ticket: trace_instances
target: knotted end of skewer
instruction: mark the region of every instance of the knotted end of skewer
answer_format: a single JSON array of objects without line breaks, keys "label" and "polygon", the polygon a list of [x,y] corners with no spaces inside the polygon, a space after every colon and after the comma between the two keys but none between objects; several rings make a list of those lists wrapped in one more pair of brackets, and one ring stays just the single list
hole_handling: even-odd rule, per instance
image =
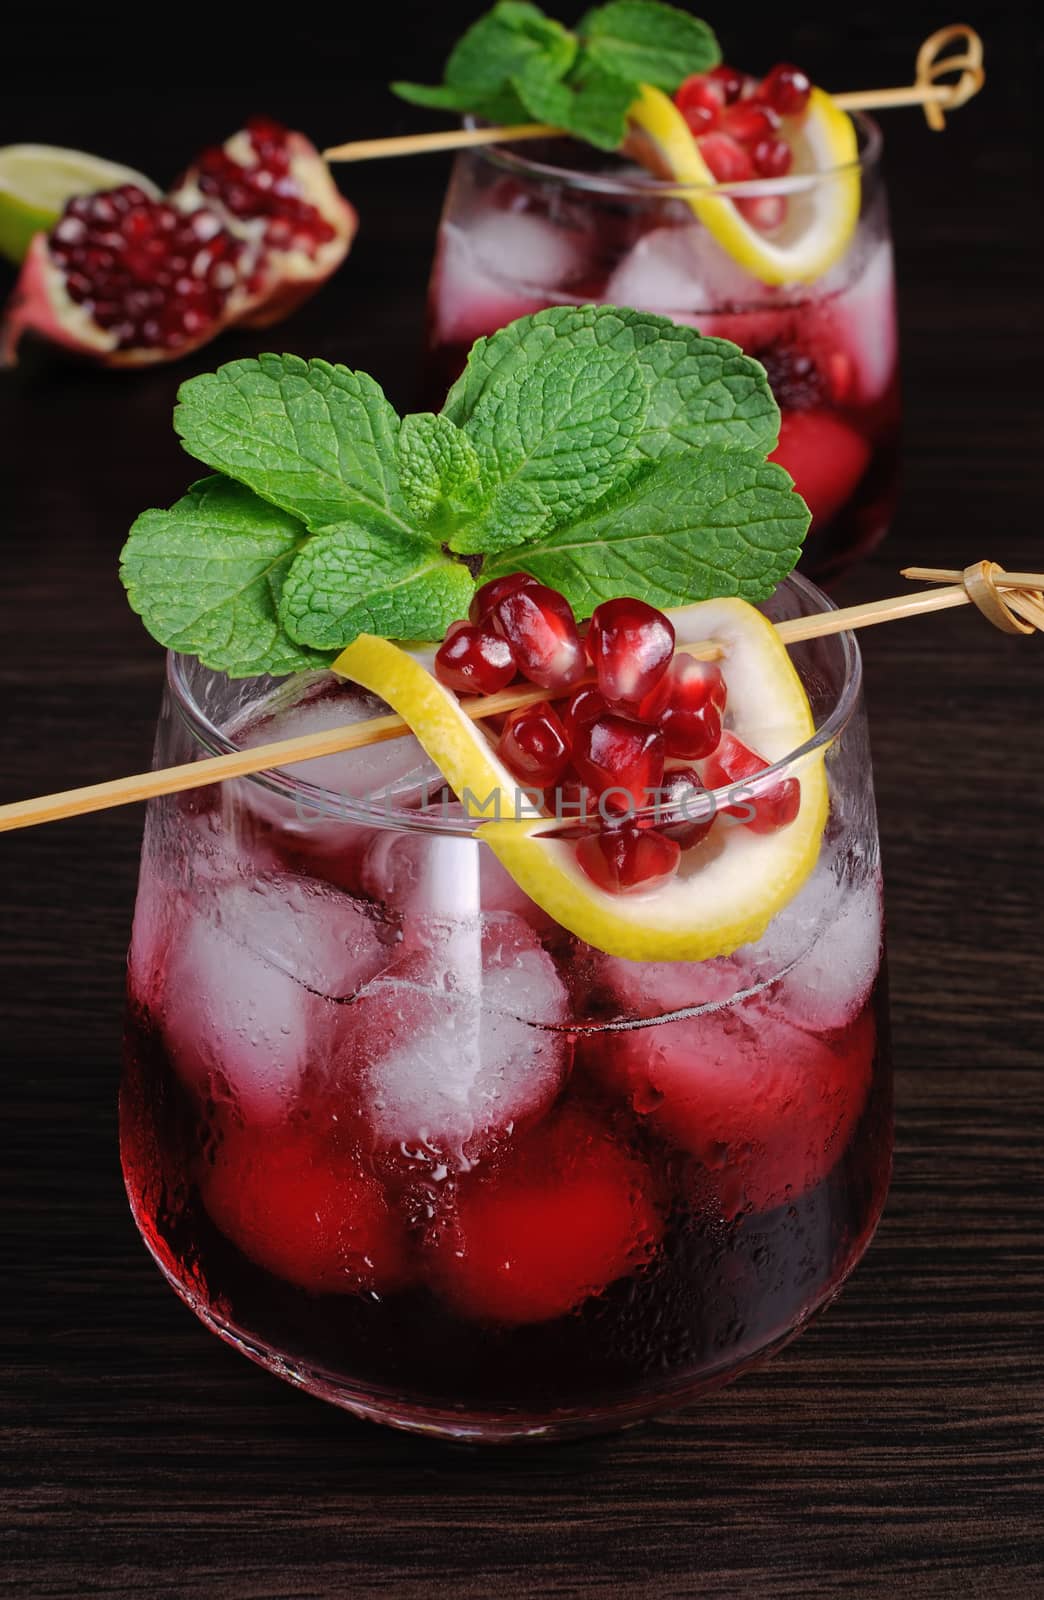
[{"label": "knotted end of skewer", "polygon": [[963,571],[943,569],[915,568],[903,569],[902,575],[907,578],[949,584],[962,583],[968,598],[995,627],[1007,633],[1027,635],[1044,629],[1044,574],[1008,573],[997,563],[985,560],[968,565]]},{"label": "knotted end of skewer", "polygon": [[[965,24],[955,24],[938,30],[926,39],[921,46],[916,61],[916,86],[923,91],[923,110],[929,127],[934,131],[942,131],[945,126],[945,113],[963,105],[981,89],[985,80],[982,39],[974,29]],[[954,71],[959,71],[959,76],[953,83],[939,84],[939,79]],[[943,54],[948,47],[959,41],[965,45],[963,52]]]}]

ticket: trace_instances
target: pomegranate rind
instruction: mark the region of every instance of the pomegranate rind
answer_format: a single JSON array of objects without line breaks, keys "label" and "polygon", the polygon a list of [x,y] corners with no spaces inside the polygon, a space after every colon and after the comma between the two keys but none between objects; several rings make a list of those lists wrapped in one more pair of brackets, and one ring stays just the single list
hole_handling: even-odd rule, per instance
[{"label": "pomegranate rind", "polygon": [[[406,721],[425,750],[478,821],[475,836],[488,845],[524,893],[562,927],[606,954],[642,961],[698,961],[726,955],[760,937],[771,920],[804,884],[818,858],[829,807],[823,749],[810,750],[787,768],[801,782],[801,805],[794,822],[774,833],[759,834],[746,827],[719,823],[705,844],[683,853],[678,875],[647,892],[619,896],[599,889],[579,866],[573,841],[543,836],[551,825],[490,747],[480,727],[466,716],[455,696],[432,676],[429,654],[409,652],[385,640],[362,634],[333,663],[333,671],[380,695]],[[709,600],[668,613],[680,644],[711,638],[722,646],[734,732],[773,763],[784,760],[814,736],[814,722],[801,682],[775,629],[761,613],[741,599]]]},{"label": "pomegranate rind", "polygon": [[0,366],[14,366],[21,338],[28,332],[73,351],[109,360],[116,358],[116,337],[96,324],[84,310],[73,302],[65,290],[63,274],[50,258],[46,234],[40,232],[32,240],[0,329]]},{"label": "pomegranate rind", "polygon": [[[629,111],[629,123],[635,134],[626,148],[659,175],[687,186],[682,198],[721,247],[757,281],[774,286],[814,280],[822,275],[842,257],[852,237],[860,214],[861,192],[858,142],[853,121],[823,90],[813,87],[803,121],[788,135],[794,154],[793,176],[817,176],[821,179],[808,189],[790,192],[789,215],[779,238],[771,239],[750,225],[727,194],[717,192],[717,184],[682,113],[666,93],[646,84]],[[771,192],[771,181],[762,180],[762,192]]]},{"label": "pomegranate rind", "polygon": [[47,235],[41,233],[34,237],[0,327],[0,369],[16,365],[21,339],[28,333],[85,357],[113,367],[139,367],[175,361],[213,339],[232,320],[226,316],[202,331],[196,339],[187,339],[175,349],[146,346],[118,348],[115,335],[99,326],[66,292],[63,273],[50,256]]}]

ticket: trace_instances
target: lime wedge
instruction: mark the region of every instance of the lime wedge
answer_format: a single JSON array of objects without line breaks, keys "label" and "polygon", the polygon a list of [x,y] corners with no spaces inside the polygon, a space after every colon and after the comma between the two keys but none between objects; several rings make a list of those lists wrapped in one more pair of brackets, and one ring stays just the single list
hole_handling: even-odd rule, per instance
[{"label": "lime wedge", "polygon": [[53,227],[69,198],[131,183],[139,185],[151,198],[158,198],[161,192],[153,182],[131,168],[79,151],[36,144],[21,144],[0,148],[0,252],[16,263],[22,262],[34,233]]}]

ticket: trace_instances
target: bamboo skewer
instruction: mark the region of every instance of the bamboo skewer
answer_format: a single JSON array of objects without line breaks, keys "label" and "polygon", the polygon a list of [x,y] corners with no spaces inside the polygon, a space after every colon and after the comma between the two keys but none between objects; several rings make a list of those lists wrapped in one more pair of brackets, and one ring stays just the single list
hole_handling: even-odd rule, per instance
[{"label": "bamboo skewer", "polygon": [[[939,132],[945,127],[945,113],[961,107],[980,90],[985,79],[982,40],[974,29],[960,23],[939,30],[924,41],[917,55],[915,81],[912,85],[843,92],[833,96],[834,103],[843,110],[872,110],[921,105],[930,128]],[[323,153],[328,162],[351,162],[515,142],[554,136],[562,131],[548,124],[521,124],[459,129],[354,141],[327,148]],[[944,56],[941,52],[960,39],[966,48],[961,52]],[[956,82],[942,83],[936,80],[954,71],[961,73]]]},{"label": "bamboo skewer", "polygon": [[[411,731],[403,719],[391,713],[378,718],[145,773],[0,806],[0,833],[202,787],[405,736]],[[1007,573],[991,562],[979,562],[959,573],[934,569],[905,569],[904,576],[937,574],[945,586],[777,623],[780,639],[789,644],[972,603],[1001,630],[1024,633],[1044,630],[1044,574]],[[547,699],[547,690],[535,687],[527,690],[508,688],[495,695],[460,702],[463,710],[474,721]],[[678,652],[702,659],[719,660],[726,652],[712,639],[677,646]]]}]

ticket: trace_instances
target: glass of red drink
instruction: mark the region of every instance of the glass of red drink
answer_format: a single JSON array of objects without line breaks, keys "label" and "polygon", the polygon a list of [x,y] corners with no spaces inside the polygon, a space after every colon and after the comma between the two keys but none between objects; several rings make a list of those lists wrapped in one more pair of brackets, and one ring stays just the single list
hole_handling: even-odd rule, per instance
[{"label": "glass of red drink", "polygon": [[[604,303],[650,311],[734,342],[764,364],[783,416],[777,459],[791,472],[814,517],[802,563],[818,575],[831,573],[873,545],[886,531],[894,499],[899,415],[898,359],[892,247],[882,171],[880,130],[871,119],[856,115],[861,186],[859,218],[841,258],[816,280],[767,286],[731,258],[691,211],[693,191],[572,140],[562,138],[469,150],[457,155],[443,210],[429,290],[428,329],[430,399],[436,405],[459,373],[474,340],[521,316],[553,305]],[[733,199],[748,219],[784,202],[795,221],[845,179],[848,168],[829,168],[815,173],[708,186],[701,192]],[[786,237],[788,220],[767,235]]]},{"label": "glass of red drink", "polygon": [[[710,962],[642,962],[610,957],[558,926],[507,875],[412,737],[150,803],[130,959],[127,1043],[121,1098],[122,1156],[130,1203],[146,1244],[171,1284],[209,1328],[263,1366],[360,1416],[431,1434],[476,1441],[569,1436],[632,1422],[715,1389],[789,1340],[837,1291],[869,1243],[887,1193],[892,1141],[878,847],[858,648],[851,635],[830,635],[792,648],[817,731],[780,766],[787,776],[824,761],[831,807],[816,868],[758,941]],[[234,681],[172,654],[155,756],[164,765],[373,715],[380,704],[330,674]],[[803,578],[789,578],[763,608],[775,620],[821,611],[829,602]]]}]

